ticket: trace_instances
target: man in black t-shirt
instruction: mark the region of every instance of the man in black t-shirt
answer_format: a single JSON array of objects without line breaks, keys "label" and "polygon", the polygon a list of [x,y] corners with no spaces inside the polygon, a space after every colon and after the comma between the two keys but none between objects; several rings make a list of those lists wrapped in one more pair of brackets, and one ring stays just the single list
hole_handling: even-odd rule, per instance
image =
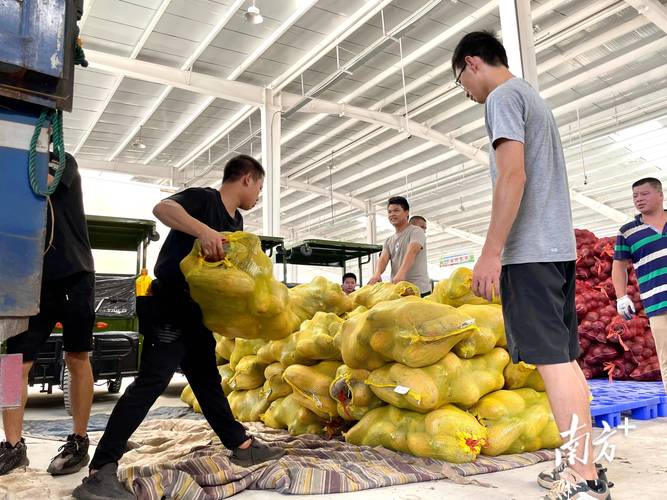
[{"label": "man in black t-shirt", "polygon": [[253,157],[241,155],[230,160],[225,167],[222,186],[219,190],[208,188],[191,188],[165,199],[154,208],[154,215],[171,229],[162,247],[154,270],[156,278],[151,285],[149,313],[140,313],[140,325],[144,338],[139,374],[116,404],[90,465],[90,476],[72,493],[76,499],[133,498],[116,478],[117,463],[125,451],[128,439],[144,419],[151,406],[166,388],[179,364],[187,378],[205,417],[224,445],[233,452],[229,460],[238,465],[247,466],[279,458],[284,452],[258,443],[248,436],[244,427],[234,417],[221,386],[221,378],[216,366],[214,336],[204,325],[200,308],[190,297],[186,281],[180,269],[180,262],[192,249],[195,239],[199,239],[203,255],[207,260],[220,261],[225,257],[225,241],[219,232],[243,230],[243,219],[238,209],[249,210],[256,204],[263,185],[264,169]]},{"label": "man in black t-shirt", "polygon": [[[83,205],[81,179],[75,159],[67,153],[65,169],[59,184],[50,198],[52,210],[48,210],[46,252],[44,256],[40,304],[40,312],[29,319],[28,330],[7,340],[7,353],[23,355],[23,376],[25,389],[22,408],[3,411],[3,428],[7,439],[0,444],[0,476],[15,468],[28,465],[27,448],[21,436],[24,408],[27,397],[28,375],[39,350],[49,337],[57,322],[62,322],[65,360],[70,376],[73,429],[61,451],[52,461],[47,470],[54,475],[73,474],[89,463],[87,428],[92,403],[93,389],[93,379],[89,356],[91,350],[94,321],[94,266]],[[57,166],[56,158],[52,157],[49,176],[51,180]]]}]

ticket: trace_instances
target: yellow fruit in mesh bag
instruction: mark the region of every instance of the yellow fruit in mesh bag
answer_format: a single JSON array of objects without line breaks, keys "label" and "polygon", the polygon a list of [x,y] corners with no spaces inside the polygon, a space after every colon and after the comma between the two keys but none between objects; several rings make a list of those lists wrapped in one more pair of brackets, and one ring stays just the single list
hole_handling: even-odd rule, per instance
[{"label": "yellow fruit in mesh bag", "polygon": [[381,282],[371,285],[366,285],[349,295],[355,306],[363,306],[369,309],[381,302],[395,300],[407,296],[420,296],[420,290],[414,285],[406,281],[403,281],[396,284]]},{"label": "yellow fruit in mesh bag", "polygon": [[192,407],[195,400],[195,397],[192,389],[188,383],[181,392],[180,399],[191,407]]},{"label": "yellow fruit in mesh bag", "polygon": [[214,335],[216,338],[216,346],[215,350],[216,356],[216,362],[218,365],[227,363],[231,359],[231,355],[235,347],[235,339],[230,339],[226,338],[214,333]]},{"label": "yellow fruit in mesh bag", "polygon": [[301,406],[293,395],[289,395],[271,403],[270,408],[260,417],[267,426],[278,429],[287,429],[292,435],[313,434],[319,435],[324,434],[324,428],[327,422],[308,409]]},{"label": "yellow fruit in mesh bag", "polygon": [[340,350],[334,345],[334,338],[341,328],[344,321],[335,314],[331,313],[318,312],[311,320],[307,320],[302,323],[300,329],[296,334],[296,352],[301,358],[315,360],[342,360]]},{"label": "yellow fruit in mesh bag", "polygon": [[378,446],[419,456],[459,463],[473,462],[478,455],[486,437],[486,429],[470,414],[452,405],[446,405],[425,415],[407,410],[402,410],[392,406],[385,406],[371,410],[353,427],[345,435],[346,442],[358,445]]},{"label": "yellow fruit in mesh bag", "polygon": [[263,392],[262,387],[249,390],[236,390],[229,394],[228,399],[231,408],[234,415],[237,420],[245,422],[256,422],[260,421],[260,415],[264,413],[268,408],[270,404]]},{"label": "yellow fruit in mesh bag", "polygon": [[537,391],[545,391],[544,381],[537,370],[535,365],[525,363],[521,361],[517,364],[511,363],[505,368],[504,373],[505,383],[504,388],[510,390],[524,388],[531,388]]},{"label": "yellow fruit in mesh bag", "polygon": [[230,356],[229,361],[231,368],[235,370],[239,361],[246,356],[252,355],[256,355],[260,349],[268,343],[268,341],[261,339],[247,339],[239,338],[235,340],[235,344]]},{"label": "yellow fruit in mesh bag", "polygon": [[292,393],[292,388],[288,383],[284,381],[282,376],[284,371],[283,366],[277,362],[267,366],[264,372],[265,381],[263,386],[263,390],[269,402],[272,402],[278,399],[286,396]]},{"label": "yellow fruit in mesh bag", "polygon": [[271,261],[261,249],[259,238],[249,233],[237,232],[233,233],[220,233],[230,242],[224,261],[210,263],[201,256],[199,240],[196,241],[190,254],[181,261],[181,269],[188,283],[192,298],[200,305],[205,325],[213,331],[226,337],[260,338],[271,339],[282,338],[290,334],[298,323],[290,308],[287,288],[273,277]]},{"label": "yellow fruit in mesh bag", "polygon": [[264,371],[267,365],[259,362],[256,355],[249,355],[244,357],[239,361],[234,370],[234,374],[229,380],[229,386],[235,390],[244,390],[253,389],[262,386],[265,380],[264,375]]},{"label": "yellow fruit in mesh bag", "polygon": [[369,370],[359,369],[352,369],[345,365],[340,365],[337,370],[335,377],[329,388],[329,394],[336,402],[338,414],[343,419],[352,421],[360,419],[370,410],[383,405],[384,403],[374,395],[370,388],[364,383],[370,374]]},{"label": "yellow fruit in mesh bag", "polygon": [[482,454],[492,456],[535,451],[544,448],[558,448],[562,443],[546,394],[527,388],[513,390],[500,390],[487,395],[469,410],[488,428],[488,439],[482,449]]},{"label": "yellow fruit in mesh bag", "polygon": [[304,321],[312,318],[318,312],[328,312],[339,315],[352,310],[353,306],[351,299],[343,292],[339,284],[331,282],[325,278],[318,276],[313,279],[310,283],[299,285],[289,290],[289,296],[291,308],[294,313],[299,319],[299,324]]},{"label": "yellow fruit in mesh bag", "polygon": [[484,395],[502,388],[504,384],[503,370],[509,362],[509,355],[503,348],[495,348],[489,353],[468,360],[460,358],[451,352],[435,364],[421,368],[412,368],[399,363],[394,363],[372,371],[366,382],[378,398],[396,407],[427,413],[447,403],[454,403],[464,407],[472,406]]},{"label": "yellow fruit in mesh bag", "polygon": [[317,312],[312,320],[307,320],[302,323],[300,329],[286,338],[271,342],[266,346],[259,350],[258,355],[261,361],[270,363],[278,361],[285,367],[294,364],[313,365],[322,360],[342,360],[340,350],[333,340],[342,326],[343,320],[333,313]]},{"label": "yellow fruit in mesh bag", "polygon": [[337,361],[323,361],[314,366],[292,365],[286,368],[283,374],[283,379],[293,388],[293,395],[298,403],[312,411],[319,416],[323,418],[331,419],[338,416],[336,402],[329,396],[329,388],[335,376],[337,368],[341,363]]},{"label": "yellow fruit in mesh bag", "polygon": [[[490,303],[486,299],[476,296],[472,291],[472,270],[464,267],[460,267],[453,272],[448,279],[439,281],[434,288],[433,293],[428,299],[439,303],[450,305],[454,307],[459,307],[465,304],[476,305],[485,305]],[[500,297],[494,298],[493,303],[500,304]]]},{"label": "yellow fruit in mesh bag", "polygon": [[352,311],[345,313],[344,314],[340,316],[343,320],[346,320],[360,314],[365,313],[368,309],[367,307],[363,306],[356,306]]},{"label": "yellow fruit in mesh bag", "polygon": [[334,338],[334,344],[338,346],[341,352],[344,363],[351,368],[363,368],[371,370],[378,368],[386,364],[387,360],[381,355],[373,351],[369,344],[371,333],[371,326],[367,320],[368,312],[357,315],[346,320],[343,324],[340,333]]},{"label": "yellow fruit in mesh bag", "polygon": [[507,344],[501,305],[490,304],[488,305],[464,305],[457,308],[459,312],[473,318],[478,329],[453,347],[452,351],[462,358],[471,358],[477,355],[489,353],[494,347],[501,347]]},{"label": "yellow fruit in mesh bag", "polygon": [[229,364],[225,364],[217,367],[219,373],[221,377],[221,385],[225,394],[225,395],[229,395],[233,390],[229,383],[230,379],[234,376],[234,372]]},{"label": "yellow fruit in mesh bag", "polygon": [[384,357],[412,367],[423,367],[435,363],[451,350],[454,345],[468,337],[477,330],[474,319],[452,307],[427,301],[415,296],[379,303],[367,312],[366,319],[370,327],[363,333],[368,336],[361,341],[367,341],[371,349]]}]

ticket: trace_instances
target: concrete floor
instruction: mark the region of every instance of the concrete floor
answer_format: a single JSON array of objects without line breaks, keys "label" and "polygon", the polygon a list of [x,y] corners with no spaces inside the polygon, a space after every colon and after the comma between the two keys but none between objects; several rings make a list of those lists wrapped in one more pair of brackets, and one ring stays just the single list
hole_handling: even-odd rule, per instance
[{"label": "concrete floor", "polygon": [[[614,461],[608,465],[608,476],[616,484],[612,491],[614,500],[649,499],[667,498],[664,492],[664,484],[667,479],[667,417],[648,421],[629,421],[638,428],[629,431],[627,438],[621,430],[610,438],[609,443],[616,446]],[[539,464],[534,466],[498,473],[481,475],[474,478],[487,485],[459,485],[446,481],[440,481],[399,486],[346,494],[328,495],[309,495],[308,500],[330,499],[343,500],[350,498],[369,500],[429,500],[437,498],[500,500],[505,499],[538,499],[545,493],[535,483],[536,476],[546,465]],[[62,394],[54,388],[54,395],[40,394],[36,388],[31,388],[25,419],[49,419],[66,417],[62,402]],[[44,470],[62,442],[27,438],[31,468]],[[176,375],[167,391],[156,403],[156,407],[181,405],[179,395],[186,382],[182,376]],[[108,395],[105,387],[97,387],[95,394],[93,413],[109,413],[119,395]],[[259,500],[285,498],[277,493],[264,491],[245,491],[236,496],[239,500]],[[60,486],[72,488],[79,484],[85,472],[55,479]]]}]

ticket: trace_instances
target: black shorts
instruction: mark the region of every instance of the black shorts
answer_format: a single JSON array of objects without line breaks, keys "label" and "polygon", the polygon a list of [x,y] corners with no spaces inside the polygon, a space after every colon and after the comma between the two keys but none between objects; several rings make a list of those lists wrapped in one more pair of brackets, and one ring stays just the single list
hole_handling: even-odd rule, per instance
[{"label": "black shorts", "polygon": [[566,262],[532,263],[506,265],[502,267],[500,283],[503,314],[509,350],[514,363],[521,361],[537,365],[567,363],[575,360],[579,357],[578,328],[575,301],[575,261]]},{"label": "black shorts", "polygon": [[80,272],[62,279],[42,282],[40,301],[40,311],[37,315],[30,318],[27,331],[7,340],[7,353],[12,354],[23,354],[24,361],[34,361],[37,354],[50,335],[57,322],[61,322],[63,327],[63,335],[64,351],[69,352],[87,352],[92,350],[93,330],[95,321],[94,302],[94,294],[95,278],[94,274],[89,272]]}]

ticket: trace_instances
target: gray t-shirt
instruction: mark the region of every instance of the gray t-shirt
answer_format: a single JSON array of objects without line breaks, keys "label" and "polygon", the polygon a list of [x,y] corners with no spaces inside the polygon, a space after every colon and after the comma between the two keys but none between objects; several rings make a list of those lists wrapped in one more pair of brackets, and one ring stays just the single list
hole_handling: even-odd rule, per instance
[{"label": "gray t-shirt", "polygon": [[526,263],[571,261],[576,259],[576,246],[573,227],[566,166],[558,129],[552,113],[538,93],[524,79],[512,78],[492,91],[485,102],[485,123],[490,142],[490,165],[492,181],[495,187],[497,172],[494,143],[500,139],[514,140],[524,144],[526,182],[520,207],[505,244],[502,259],[502,265]]},{"label": "gray t-shirt", "polygon": [[422,294],[431,292],[431,284],[428,275],[427,262],[426,239],[424,231],[419,227],[412,225],[408,225],[405,229],[393,235],[386,240],[384,244],[384,251],[389,254],[391,265],[391,278],[393,279],[400,268],[404,258],[407,253],[409,244],[413,242],[419,243],[423,249],[415,256],[415,260],[411,268],[406,274],[405,280],[419,287]]}]

